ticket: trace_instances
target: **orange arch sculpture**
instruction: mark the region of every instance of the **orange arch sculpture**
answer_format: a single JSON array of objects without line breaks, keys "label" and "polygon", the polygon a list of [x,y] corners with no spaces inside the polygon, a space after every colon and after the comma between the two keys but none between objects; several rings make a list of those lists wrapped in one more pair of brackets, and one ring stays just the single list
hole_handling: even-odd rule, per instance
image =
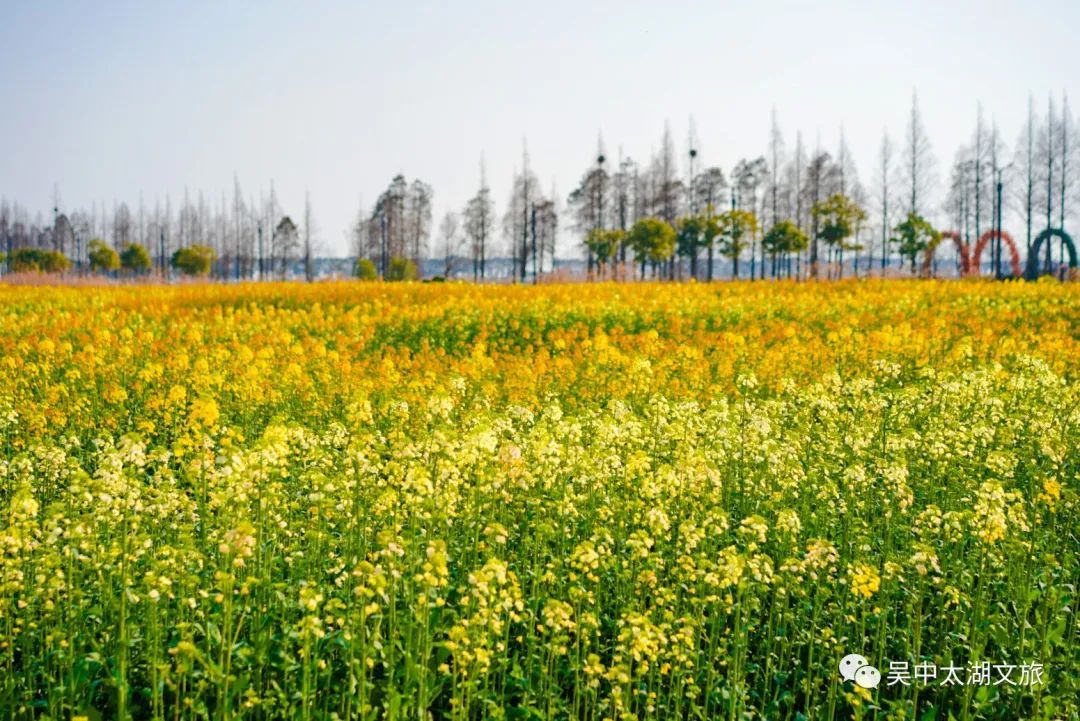
[{"label": "orange arch sculpture", "polygon": [[929,276],[932,270],[932,265],[935,249],[943,240],[951,239],[955,245],[960,262],[960,269],[961,275],[968,275],[971,271],[971,260],[968,246],[963,240],[961,236],[957,231],[942,231],[937,242],[927,248],[924,254],[922,269],[924,275]]},{"label": "orange arch sculpture", "polygon": [[986,246],[990,241],[999,236],[1004,244],[1008,247],[1010,258],[1010,264],[1013,277],[1020,278],[1023,274],[1020,257],[1017,247],[1011,235],[1003,231],[989,230],[979,237],[970,256],[969,268],[972,273],[979,274],[981,267],[981,255]]}]

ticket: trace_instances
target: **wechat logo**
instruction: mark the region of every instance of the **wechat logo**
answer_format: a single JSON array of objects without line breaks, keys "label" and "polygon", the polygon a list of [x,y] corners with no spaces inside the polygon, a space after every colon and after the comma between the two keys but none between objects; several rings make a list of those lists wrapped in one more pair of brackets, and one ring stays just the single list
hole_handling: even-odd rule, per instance
[{"label": "wechat logo", "polygon": [[839,668],[840,673],[845,681],[851,681],[863,688],[868,689],[876,688],[880,683],[881,675],[878,669],[870,665],[865,657],[859,654],[849,654],[840,661]]}]

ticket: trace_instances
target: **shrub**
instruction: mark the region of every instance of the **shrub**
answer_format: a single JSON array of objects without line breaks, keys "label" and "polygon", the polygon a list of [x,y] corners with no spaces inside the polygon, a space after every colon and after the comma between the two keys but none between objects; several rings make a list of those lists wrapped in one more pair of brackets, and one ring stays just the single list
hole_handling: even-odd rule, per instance
[{"label": "shrub", "polygon": [[71,261],[63,254],[57,251],[50,251],[32,248],[21,248],[13,252],[11,258],[10,265],[12,272],[28,272],[61,273],[71,268]]},{"label": "shrub", "polygon": [[173,255],[171,261],[172,266],[185,275],[195,277],[207,276],[216,258],[216,253],[213,248],[203,245],[193,245],[177,250]]},{"label": "shrub", "polygon": [[141,275],[149,271],[152,267],[152,261],[149,253],[145,247],[140,244],[129,244],[120,255],[120,263],[125,270],[129,271],[135,275]]},{"label": "shrub", "polygon": [[392,258],[387,271],[387,280],[392,281],[405,281],[416,280],[418,274],[416,265],[413,261],[406,258]]},{"label": "shrub", "polygon": [[375,265],[370,259],[362,258],[356,261],[354,268],[354,276],[361,280],[375,280],[379,276]]},{"label": "shrub", "polygon": [[117,270],[120,266],[120,257],[113,249],[100,238],[95,238],[90,241],[88,245],[88,253],[89,265],[92,272],[111,272]]}]

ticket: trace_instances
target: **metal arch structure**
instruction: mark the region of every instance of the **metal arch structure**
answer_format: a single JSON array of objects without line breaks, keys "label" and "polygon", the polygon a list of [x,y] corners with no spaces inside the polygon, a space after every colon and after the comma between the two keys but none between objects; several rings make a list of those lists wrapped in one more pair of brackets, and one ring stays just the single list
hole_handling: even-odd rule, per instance
[{"label": "metal arch structure", "polygon": [[971,271],[971,262],[968,245],[963,240],[961,235],[956,231],[943,231],[937,241],[933,245],[928,247],[924,253],[922,268],[923,276],[931,276],[933,259],[936,248],[943,240],[951,239],[955,245],[960,262],[960,271],[962,276],[968,275]]},{"label": "metal arch structure", "polygon": [[999,236],[1002,242],[1008,247],[1010,256],[1010,264],[1013,277],[1020,278],[1023,274],[1023,270],[1018,249],[1012,236],[1008,232],[992,229],[982,234],[978,239],[970,255],[969,264],[970,272],[977,275],[981,270],[981,255],[988,243]]},{"label": "metal arch structure", "polygon": [[1028,279],[1036,279],[1039,274],[1039,267],[1038,256],[1044,242],[1048,242],[1053,237],[1059,237],[1069,254],[1069,268],[1076,269],[1078,265],[1077,249],[1071,237],[1062,228],[1046,228],[1034,239],[1027,261],[1026,275]]}]

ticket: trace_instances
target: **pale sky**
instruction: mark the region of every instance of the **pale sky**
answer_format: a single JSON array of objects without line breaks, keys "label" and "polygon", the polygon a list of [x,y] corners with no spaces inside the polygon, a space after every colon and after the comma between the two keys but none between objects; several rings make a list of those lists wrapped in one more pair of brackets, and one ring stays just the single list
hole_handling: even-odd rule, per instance
[{"label": "pale sky", "polygon": [[[869,182],[883,129],[901,141],[912,90],[916,89],[943,180],[956,150],[972,134],[978,101],[1012,147],[1025,117],[1029,93],[1042,113],[1049,93],[1080,99],[1075,46],[1080,28],[1080,3],[1074,0],[921,2],[631,2],[232,2],[58,2],[7,1],[0,24],[0,194],[48,215],[57,185],[64,210],[97,202],[153,203],[171,193],[174,209],[186,187],[216,201],[237,174],[246,195],[257,195],[273,181],[285,211],[299,218],[307,190],[328,252],[345,254],[345,236],[362,198],[368,206],[398,172],[434,185],[434,227],[447,209],[459,210],[476,189],[483,156],[500,218],[525,141],[541,183],[564,199],[594,157],[599,132],[611,158],[623,153],[646,162],[669,121],[681,155],[692,115],[703,162],[729,171],[738,159],[766,153],[770,114],[774,107],[790,148],[799,129],[808,144],[834,151],[842,124],[864,182]],[[571,253],[576,239],[566,235],[562,255]]]}]

